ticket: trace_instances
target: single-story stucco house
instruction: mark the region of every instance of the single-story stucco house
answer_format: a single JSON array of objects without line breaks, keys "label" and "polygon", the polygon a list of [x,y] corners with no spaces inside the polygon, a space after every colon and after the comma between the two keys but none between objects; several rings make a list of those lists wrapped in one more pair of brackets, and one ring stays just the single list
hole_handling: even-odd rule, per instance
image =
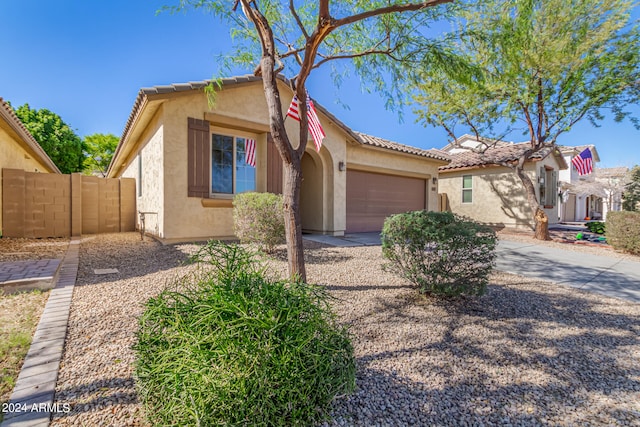
[{"label": "single-story stucco house", "polygon": [[[0,176],[3,169],[20,169],[28,172],[51,173],[55,173],[60,174],[60,171],[15,114],[12,108],[0,97]],[[2,181],[0,178],[0,236],[2,235],[3,223],[2,224],[3,188]]]},{"label": "single-story stucco house", "polygon": [[[523,185],[513,170],[500,164],[515,162],[530,143],[512,143],[500,141],[486,150],[482,154],[472,150],[481,146],[472,135],[464,135],[458,139],[457,143],[445,146],[442,150],[451,155],[451,163],[439,167],[439,189],[447,206],[442,208],[472,218],[476,221],[499,227],[534,228],[533,215],[529,206]],[[540,207],[548,216],[550,225],[559,222],[558,210],[559,200],[558,189],[559,171],[569,167],[558,149],[547,148],[535,154],[533,158],[525,164],[525,171],[534,184]]]},{"label": "single-story stucco house", "polygon": [[[233,237],[232,201],[234,194],[244,191],[281,193],[283,176],[281,160],[274,143],[270,141],[268,112],[261,77],[243,76],[223,80],[212,106],[204,91],[207,81],[143,88],[139,93],[108,171],[108,177],[131,177],[137,180],[137,209],[145,214],[145,229],[164,241],[168,242]],[[302,160],[303,178],[301,197],[302,232],[341,235],[351,232],[378,231],[389,214],[419,209],[438,210],[437,168],[448,163],[448,155],[438,150],[423,150],[353,131],[324,108],[316,103],[317,112],[326,136],[318,153],[311,139]],[[256,166],[252,167],[244,162],[245,139],[256,140]],[[293,93],[284,78],[278,80],[284,114],[292,101]],[[287,119],[286,126],[289,136],[297,137],[299,122]]]}]

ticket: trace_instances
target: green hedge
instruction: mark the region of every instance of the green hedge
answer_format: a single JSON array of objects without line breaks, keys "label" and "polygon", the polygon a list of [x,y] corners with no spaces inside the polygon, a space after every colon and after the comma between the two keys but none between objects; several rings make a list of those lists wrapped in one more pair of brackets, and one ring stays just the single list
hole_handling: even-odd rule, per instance
[{"label": "green hedge", "polygon": [[638,255],[640,255],[640,212],[632,212],[622,211],[620,212],[610,212],[607,214],[606,227],[607,242],[617,250],[619,250]]},{"label": "green hedge", "polygon": [[418,286],[422,293],[447,296],[468,295],[480,295],[485,292],[489,275],[495,263],[495,248],[497,241],[495,232],[490,228],[449,212],[438,212],[416,211],[391,216],[385,220],[382,235],[382,248],[384,257],[390,261],[387,266]]},{"label": "green hedge", "polygon": [[323,288],[306,284],[269,280],[254,264],[251,256],[239,246],[210,242],[196,257],[196,261],[212,265],[176,282],[174,291],[167,290],[147,302],[137,336],[135,373],[140,397],[151,425],[234,426],[303,426],[312,425],[327,415],[331,401],[338,395],[351,392],[355,386],[355,361],[347,330],[338,323],[328,304],[329,297]]}]

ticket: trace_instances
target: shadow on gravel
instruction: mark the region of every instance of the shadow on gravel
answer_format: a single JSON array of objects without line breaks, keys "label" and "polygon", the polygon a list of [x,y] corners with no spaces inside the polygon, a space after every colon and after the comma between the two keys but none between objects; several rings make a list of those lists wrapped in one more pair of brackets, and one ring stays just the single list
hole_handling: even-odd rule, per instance
[{"label": "shadow on gravel", "polygon": [[[55,400],[61,408],[64,403],[70,404],[71,411],[67,412],[60,412],[54,413],[52,419],[63,421],[66,419],[82,413],[94,412],[98,410],[113,407],[119,405],[138,404],[138,397],[134,387],[134,381],[132,377],[126,378],[118,377],[84,383],[73,387],[64,388],[58,391],[55,396]],[[106,423],[109,420],[101,420]]]},{"label": "shadow on gravel", "polygon": [[509,426],[574,425],[613,425],[612,420],[622,420],[621,425],[628,425],[637,419],[637,414],[630,410],[619,409],[612,405],[606,408],[598,408],[603,411],[594,415],[581,413],[580,408],[571,406],[582,403],[577,399],[565,399],[555,402],[566,407],[566,412],[552,407],[555,413],[548,416],[542,406],[566,394],[566,388],[555,384],[543,387],[530,384],[516,384],[499,387],[487,386],[481,382],[487,378],[453,380],[434,386],[427,382],[412,381],[396,374],[370,368],[363,368],[358,371],[357,378],[358,388],[354,394],[335,400],[332,411],[332,420],[322,426],[373,426],[377,425],[392,426],[467,426],[486,425]]},{"label": "shadow on gravel", "polygon": [[[620,306],[637,304],[613,300],[601,301],[582,296],[577,292],[548,293],[518,288],[518,282],[507,286],[491,285],[485,297],[457,300],[435,301],[409,295],[378,301],[378,307],[353,322],[357,348],[364,348],[364,355],[358,358],[358,392],[335,403],[335,417],[349,425],[374,425],[383,421],[385,425],[557,425],[628,425],[640,422],[637,400],[640,390],[640,316],[618,314]],[[366,350],[375,340],[384,340],[387,350],[368,354]],[[390,366],[397,367],[404,375],[397,374]],[[404,329],[396,325],[415,325]]]},{"label": "shadow on gravel", "polygon": [[[332,246],[319,244],[314,242],[305,242],[305,248],[304,253],[305,259],[305,263],[310,264],[330,264],[346,262],[352,259],[353,257],[345,254],[344,252],[333,248]],[[285,247],[280,247],[275,250],[268,256],[280,261],[287,262],[287,251]]]},{"label": "shadow on gravel", "polygon": [[[143,241],[132,239],[126,240],[117,245],[102,246],[100,238],[83,240],[80,249],[79,267],[76,284],[78,286],[112,282],[136,277],[140,277],[157,272],[169,270],[186,264],[190,255],[184,248],[189,245],[163,245],[156,241],[147,238]],[[96,274],[95,270],[103,269],[117,269],[118,273],[104,274]]]}]

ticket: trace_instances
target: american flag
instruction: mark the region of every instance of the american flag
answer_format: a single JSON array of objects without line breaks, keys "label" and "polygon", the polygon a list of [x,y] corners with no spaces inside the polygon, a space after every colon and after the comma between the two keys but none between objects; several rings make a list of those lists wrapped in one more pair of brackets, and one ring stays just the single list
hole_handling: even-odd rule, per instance
[{"label": "american flag", "polygon": [[586,148],[577,156],[573,158],[571,162],[576,168],[580,176],[590,174],[593,170],[593,160],[591,150],[588,148]]},{"label": "american flag", "polygon": [[[322,141],[326,135],[322,127],[313,103],[307,94],[307,115],[309,127],[309,131],[314,141],[315,148],[319,153],[322,143]],[[287,116],[292,118],[297,121],[300,121],[299,110],[299,102],[297,96],[294,95],[290,106],[287,112]]]},{"label": "american flag", "polygon": [[251,139],[246,139],[245,142],[245,163],[250,166],[255,167],[256,161],[256,144],[255,140]]}]

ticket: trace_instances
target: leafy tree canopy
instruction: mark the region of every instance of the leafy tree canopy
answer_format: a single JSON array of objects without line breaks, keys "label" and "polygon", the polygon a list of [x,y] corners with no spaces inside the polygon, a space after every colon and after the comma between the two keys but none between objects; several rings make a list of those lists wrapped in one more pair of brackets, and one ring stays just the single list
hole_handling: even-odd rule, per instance
[{"label": "leafy tree canopy", "polygon": [[86,157],[84,161],[84,172],[88,174],[98,173],[103,177],[105,177],[112,158],[119,141],[118,137],[112,134],[105,134],[98,133],[89,135],[84,138],[85,153]]},{"label": "leafy tree canopy", "polygon": [[27,103],[14,110],[18,117],[62,173],[72,173],[82,171],[84,158],[83,150],[84,146],[80,137],[56,114],[46,109],[31,109]]},{"label": "leafy tree canopy", "polygon": [[523,184],[532,213],[541,212],[541,220],[547,216],[540,210],[533,183],[523,172],[523,164],[539,151],[554,146],[558,137],[578,122],[587,119],[597,126],[605,111],[611,111],[617,121],[630,118],[637,127],[638,120],[630,116],[626,107],[638,102],[640,91],[640,38],[638,28],[629,24],[630,12],[634,4],[629,0],[483,0],[468,4],[455,27],[455,37],[449,38],[447,50],[460,59],[454,66],[438,63],[436,68],[427,60],[414,78],[415,100],[419,106],[416,112],[427,124],[444,127],[453,141],[464,133],[471,133],[488,147],[511,134],[518,133],[530,142],[530,149],[524,151],[517,163],[503,164],[513,168]]}]

